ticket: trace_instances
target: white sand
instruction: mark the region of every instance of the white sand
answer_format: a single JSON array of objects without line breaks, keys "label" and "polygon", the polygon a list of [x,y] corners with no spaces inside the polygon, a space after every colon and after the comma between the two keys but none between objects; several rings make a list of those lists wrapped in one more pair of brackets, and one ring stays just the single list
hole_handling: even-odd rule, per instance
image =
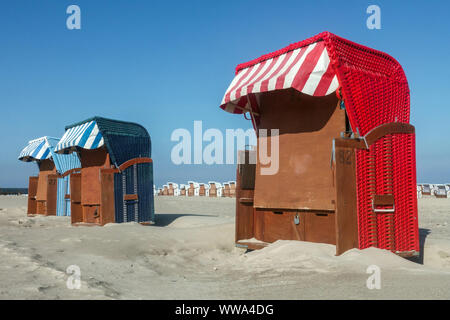
[{"label": "white sand", "polygon": [[[234,247],[234,199],[156,197],[157,226],[143,226],[133,223],[108,225],[104,227],[71,227],[69,217],[26,217],[26,196],[0,196],[0,299],[375,299],[450,299],[450,199],[422,198],[419,202],[421,235],[425,238],[424,265],[409,261],[386,251],[377,249],[351,250],[339,257],[334,256],[335,246],[294,241],[279,241],[261,250],[248,253]],[[366,285],[368,266],[373,264],[381,267],[381,290],[369,290]],[[69,290],[66,285],[68,275],[64,272],[69,265],[78,265],[81,270],[81,289]]]}]

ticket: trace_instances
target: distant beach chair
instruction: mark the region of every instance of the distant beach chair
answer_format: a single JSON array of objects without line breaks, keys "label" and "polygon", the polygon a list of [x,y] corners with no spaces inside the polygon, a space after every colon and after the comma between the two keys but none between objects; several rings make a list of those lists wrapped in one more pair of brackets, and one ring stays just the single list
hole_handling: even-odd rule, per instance
[{"label": "distant beach chair", "polygon": [[209,184],[201,183],[199,183],[199,196],[204,196],[209,197]]},{"label": "distant beach chair", "polygon": [[226,183],[223,183],[223,191],[222,196],[225,197],[230,197],[230,186],[228,182],[224,182]]},{"label": "distant beach chair", "polygon": [[418,200],[420,198],[422,198],[422,187],[421,185],[417,185],[417,196]]},{"label": "distant beach chair", "polygon": [[199,183],[191,181],[188,181],[189,188],[188,191],[188,196],[199,196]]},{"label": "distant beach chair", "polygon": [[169,195],[174,196],[179,196],[180,194],[180,190],[178,184],[172,182],[168,182],[169,190]]},{"label": "distant beach chair", "polygon": [[194,196],[194,183],[192,182],[188,182],[187,195],[187,196],[191,197]]},{"label": "distant beach chair", "polygon": [[236,196],[236,182],[234,181],[229,181],[230,192],[229,193],[229,197],[235,198]]},{"label": "distant beach chair", "polygon": [[437,186],[436,184],[433,192],[436,198],[446,198],[448,197],[447,192],[448,194],[448,191],[445,185],[441,184],[438,184]]},{"label": "distant beach chair", "polygon": [[180,196],[187,196],[187,189],[186,185],[182,184],[180,184]]},{"label": "distant beach chair", "polygon": [[211,181],[207,184],[209,184],[209,196],[212,197],[222,197],[222,186],[220,183],[212,181]]},{"label": "distant beach chair", "polygon": [[173,183],[169,182],[168,181],[167,187],[168,185],[168,196],[174,196],[174,188]]},{"label": "distant beach chair", "polygon": [[199,183],[194,183],[194,194],[195,196],[199,196],[200,191],[200,187]]},{"label": "distant beach chair", "polygon": [[428,184],[422,184],[422,195],[426,195],[427,196],[432,195],[432,185]]},{"label": "distant beach chair", "polygon": [[70,216],[70,173],[80,170],[81,165],[76,155],[70,155],[58,154],[54,152],[55,147],[60,139],[46,136],[33,140],[29,141],[28,145],[23,149],[19,156],[19,160],[27,162],[36,162],[40,171],[38,177],[29,177],[28,208],[27,212],[29,215],[38,214],[47,215]]},{"label": "distant beach chair", "polygon": [[205,187],[204,183],[199,183],[199,196],[205,196]]},{"label": "distant beach chair", "polygon": [[65,133],[55,148],[55,152],[63,154],[72,153],[77,154],[81,164],[81,173],[71,173],[70,183],[71,193],[71,224],[103,225],[107,223],[136,222],[144,224],[154,224],[154,199],[152,190],[153,182],[153,162],[151,158],[150,137],[146,129],[139,124],[98,117],[94,117],[66,127]]}]

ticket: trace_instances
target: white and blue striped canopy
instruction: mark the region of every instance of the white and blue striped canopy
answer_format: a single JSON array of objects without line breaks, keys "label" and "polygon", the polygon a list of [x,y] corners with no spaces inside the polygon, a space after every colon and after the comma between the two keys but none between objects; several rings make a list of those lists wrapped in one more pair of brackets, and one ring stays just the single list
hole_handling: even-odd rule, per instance
[{"label": "white and blue striped canopy", "polygon": [[37,139],[29,141],[29,143],[21,152],[18,159],[22,161],[28,162],[35,161],[50,159],[51,155],[50,146],[45,136]]},{"label": "white and blue striped canopy", "polygon": [[77,148],[90,149],[95,149],[100,147],[104,145],[104,139],[101,133],[95,120],[73,127],[68,129],[58,143],[55,148],[55,152],[60,153],[69,153],[76,150]]}]

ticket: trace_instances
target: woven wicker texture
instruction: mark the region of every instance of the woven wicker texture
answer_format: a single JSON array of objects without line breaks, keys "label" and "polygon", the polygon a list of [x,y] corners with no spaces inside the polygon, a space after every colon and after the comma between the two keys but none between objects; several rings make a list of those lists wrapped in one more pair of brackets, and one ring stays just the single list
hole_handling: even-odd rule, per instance
[{"label": "woven wicker texture", "polygon": [[[373,246],[394,251],[419,251],[419,240],[417,212],[415,147],[415,134],[393,134],[381,138],[367,150],[357,151],[357,175],[359,246],[361,249]],[[410,109],[410,98],[407,80],[402,68],[398,62],[387,54],[362,46],[329,33],[324,33],[323,37],[341,87],[341,91],[353,130],[364,135],[372,129],[384,123],[397,122],[409,123]],[[372,206],[373,196],[380,195],[393,194],[395,201],[395,213],[375,213]]]},{"label": "woven wicker texture", "polygon": [[[123,171],[114,175],[115,195],[115,222],[119,223],[126,222],[151,222],[155,221],[153,186],[153,163],[142,163],[129,167]],[[127,194],[135,194],[139,197],[137,201],[125,201],[123,196]]]}]

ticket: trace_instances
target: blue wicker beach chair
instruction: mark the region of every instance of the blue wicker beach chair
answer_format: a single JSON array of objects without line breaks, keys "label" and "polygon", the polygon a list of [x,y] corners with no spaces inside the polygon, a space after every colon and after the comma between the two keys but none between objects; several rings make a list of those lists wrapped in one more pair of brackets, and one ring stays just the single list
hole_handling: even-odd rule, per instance
[{"label": "blue wicker beach chair", "polygon": [[66,127],[66,132],[55,148],[55,152],[64,154],[69,153],[76,153],[81,163],[81,171],[71,175],[71,200],[72,224],[93,224],[102,225],[113,222],[119,223],[132,221],[147,224],[154,223],[153,165],[151,157],[151,141],[147,130],[139,124],[98,117],[94,117]]}]

